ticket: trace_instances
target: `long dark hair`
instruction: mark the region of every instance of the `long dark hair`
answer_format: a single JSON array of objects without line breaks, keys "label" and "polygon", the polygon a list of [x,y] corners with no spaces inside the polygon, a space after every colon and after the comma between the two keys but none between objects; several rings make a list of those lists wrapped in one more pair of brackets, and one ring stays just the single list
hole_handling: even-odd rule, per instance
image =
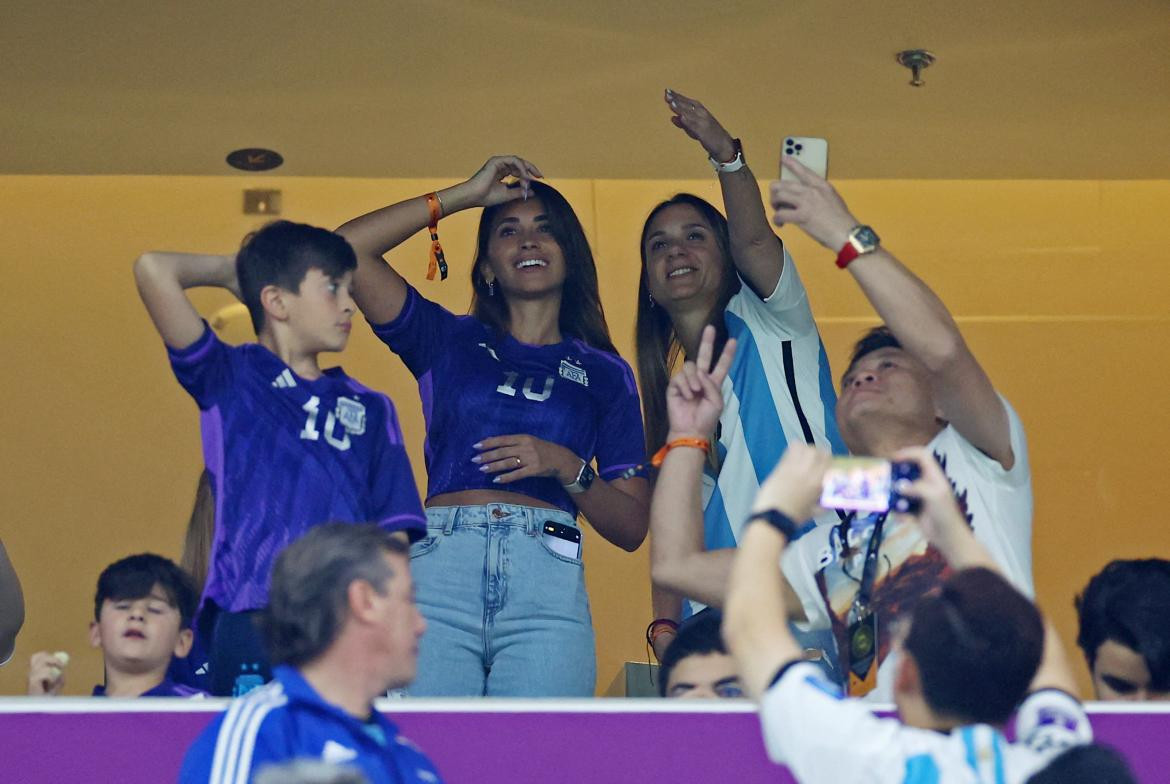
[{"label": "long dark hair", "polygon": [[189,574],[194,582],[197,595],[201,595],[208,575],[211,549],[214,537],[215,513],[215,501],[211,474],[205,468],[199,477],[195,497],[184,540],[179,566]]},{"label": "long dark hair", "polygon": [[715,356],[719,355],[728,337],[723,313],[729,301],[740,289],[741,283],[733,265],[727,219],[712,204],[694,194],[680,193],[654,207],[643,225],[640,241],[641,273],[637,309],[636,332],[637,367],[642,396],[647,454],[653,454],[664,444],[669,428],[666,404],[666,393],[671,371],[683,349],[669,315],[664,307],[652,305],[647,279],[646,239],[651,222],[665,209],[677,205],[692,206],[709,225],[725,261],[719,295],[707,319],[716,329]]},{"label": "long dark hair", "polygon": [[[616,354],[609,332],[599,294],[597,270],[591,249],[581,224],[571,206],[557,190],[543,182],[530,182],[534,197],[540,200],[553,238],[558,243],[565,260],[566,270],[559,315],[559,327],[562,335],[581,339],[590,346]],[[473,296],[470,311],[473,316],[501,333],[507,332],[510,316],[506,298],[499,294],[492,297],[480,267],[488,260],[488,246],[497,216],[515,202],[506,202],[485,208],[481,215],[478,231],[476,256],[471,270]]]}]

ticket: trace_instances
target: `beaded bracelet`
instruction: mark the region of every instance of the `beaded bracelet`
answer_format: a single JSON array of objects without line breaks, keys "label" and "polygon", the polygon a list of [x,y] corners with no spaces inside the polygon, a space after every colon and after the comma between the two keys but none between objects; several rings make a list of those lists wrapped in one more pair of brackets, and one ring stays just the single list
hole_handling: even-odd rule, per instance
[{"label": "beaded bracelet", "polygon": [[438,222],[442,215],[442,205],[437,193],[433,191],[425,196],[429,214],[428,228],[431,240],[431,245],[427,276],[427,280],[433,280],[437,270],[440,274],[440,279],[445,280],[448,276],[448,268],[443,250],[438,238],[437,229]]}]

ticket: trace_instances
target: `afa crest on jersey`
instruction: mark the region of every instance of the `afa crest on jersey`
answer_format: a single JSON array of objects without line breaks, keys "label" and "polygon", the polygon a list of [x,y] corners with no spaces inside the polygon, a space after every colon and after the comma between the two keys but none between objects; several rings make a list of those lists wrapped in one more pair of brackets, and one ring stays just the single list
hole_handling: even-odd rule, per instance
[{"label": "afa crest on jersey", "polygon": [[336,401],[335,416],[349,434],[361,435],[365,432],[366,420],[366,407],[358,400],[340,397]]},{"label": "afa crest on jersey", "polygon": [[588,388],[589,384],[588,375],[583,367],[573,364],[567,360],[562,359],[560,363],[559,370],[559,375],[563,378],[577,383]]}]

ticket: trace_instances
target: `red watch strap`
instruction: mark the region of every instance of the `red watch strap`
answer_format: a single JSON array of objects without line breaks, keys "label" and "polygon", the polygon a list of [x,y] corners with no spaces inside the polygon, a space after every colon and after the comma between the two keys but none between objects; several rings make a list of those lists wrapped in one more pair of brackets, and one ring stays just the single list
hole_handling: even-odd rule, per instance
[{"label": "red watch strap", "polygon": [[841,269],[845,269],[850,263],[860,255],[859,251],[851,241],[847,241],[838,254],[836,260],[836,266]]}]

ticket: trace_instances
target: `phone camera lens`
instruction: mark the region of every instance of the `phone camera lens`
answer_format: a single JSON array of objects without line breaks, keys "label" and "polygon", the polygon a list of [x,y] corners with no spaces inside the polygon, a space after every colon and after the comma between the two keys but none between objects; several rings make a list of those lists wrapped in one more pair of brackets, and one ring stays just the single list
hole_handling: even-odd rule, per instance
[{"label": "phone camera lens", "polygon": [[799,151],[803,149],[802,145],[798,144],[795,147],[796,150]]},{"label": "phone camera lens", "polygon": [[786,140],[786,144],[791,147],[794,143],[794,141],[790,138]]}]

